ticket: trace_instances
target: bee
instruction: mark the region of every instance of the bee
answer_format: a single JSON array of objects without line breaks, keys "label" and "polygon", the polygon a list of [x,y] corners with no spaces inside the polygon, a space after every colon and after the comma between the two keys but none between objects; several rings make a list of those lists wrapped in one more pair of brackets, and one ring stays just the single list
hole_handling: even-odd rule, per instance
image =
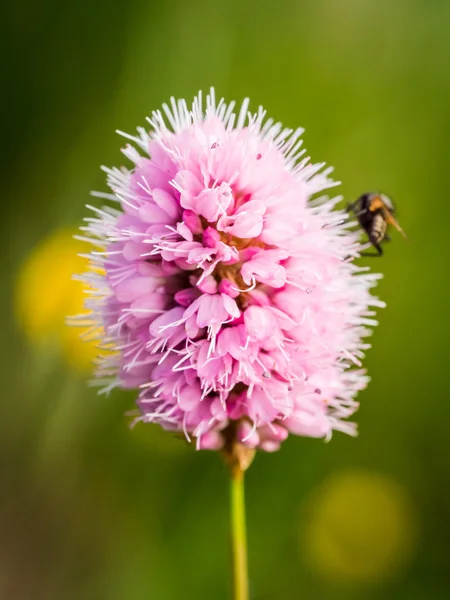
[{"label": "bee", "polygon": [[395,208],[391,199],[383,193],[371,192],[363,194],[353,203],[348,206],[347,211],[352,211],[355,215],[360,225],[368,235],[369,241],[377,251],[377,254],[365,254],[373,256],[383,256],[383,251],[381,244],[384,240],[389,241],[390,237],[386,234],[388,225],[393,225],[406,239],[406,235],[394,217]]}]

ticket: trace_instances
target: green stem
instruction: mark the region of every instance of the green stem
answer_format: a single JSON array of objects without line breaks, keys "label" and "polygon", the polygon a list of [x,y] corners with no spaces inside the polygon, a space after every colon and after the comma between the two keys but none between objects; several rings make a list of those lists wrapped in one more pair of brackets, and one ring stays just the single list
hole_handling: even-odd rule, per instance
[{"label": "green stem", "polygon": [[233,579],[233,600],[249,600],[248,585],[247,552],[245,514],[244,479],[244,472],[239,468],[233,468],[231,471],[231,536]]}]

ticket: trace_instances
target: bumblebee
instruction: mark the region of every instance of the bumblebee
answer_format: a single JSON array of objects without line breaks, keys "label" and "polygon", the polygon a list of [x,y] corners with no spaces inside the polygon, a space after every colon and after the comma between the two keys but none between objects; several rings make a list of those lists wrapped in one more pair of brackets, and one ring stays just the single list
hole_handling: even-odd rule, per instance
[{"label": "bumblebee", "polygon": [[394,217],[395,209],[391,199],[384,194],[372,192],[363,194],[353,203],[348,206],[347,211],[352,211],[355,215],[360,225],[368,235],[369,241],[377,251],[377,254],[367,254],[365,255],[379,256],[383,256],[383,250],[380,244],[385,240],[389,242],[390,238],[386,233],[388,225],[393,225],[406,239],[406,235]]}]

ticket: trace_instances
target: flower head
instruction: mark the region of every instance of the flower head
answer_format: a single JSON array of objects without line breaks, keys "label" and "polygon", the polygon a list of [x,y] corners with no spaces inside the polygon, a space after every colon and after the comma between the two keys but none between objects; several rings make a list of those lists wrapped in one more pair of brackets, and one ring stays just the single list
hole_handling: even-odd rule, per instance
[{"label": "flower head", "polygon": [[358,235],[351,232],[344,213],[333,209],[340,199],[316,198],[317,193],[336,184],[328,177],[331,170],[302,157],[300,129],[292,131],[266,118],[261,107],[256,114],[249,113],[246,99],[236,115],[233,103],[216,102],[212,89],[203,110],[201,93],[194,100],[191,110],[183,100],[163,106],[166,120],[159,110],[150,117],[151,133],[141,127],[122,152],[134,165],[132,169],[105,168],[112,193],[97,195],[118,202],[119,208],[93,209],[96,214],[83,229],[96,248],[91,255],[93,272],[86,277],[96,290],[86,304],[105,333],[101,344],[110,351],[99,366],[99,376],[108,390],[115,386],[139,389],[140,421],[160,423],[167,430],[183,432],[188,439],[195,438],[198,448],[219,449],[233,440],[245,447],[274,451],[289,434],[329,438],[333,429],[353,433],[355,427],[344,420],[356,410],[355,394],[368,383],[360,362],[367,345],[361,342],[371,324],[369,305],[382,305],[368,292],[378,276],[364,273],[352,262],[359,252]]}]

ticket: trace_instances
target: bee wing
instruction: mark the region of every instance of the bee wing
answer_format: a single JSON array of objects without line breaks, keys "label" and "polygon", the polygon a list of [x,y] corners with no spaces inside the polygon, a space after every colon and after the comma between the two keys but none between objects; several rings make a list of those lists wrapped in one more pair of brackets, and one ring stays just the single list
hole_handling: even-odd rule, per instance
[{"label": "bee wing", "polygon": [[402,235],[406,240],[408,238],[407,237],[405,233],[397,221],[389,210],[385,209],[383,211],[385,219],[387,223],[393,225]]}]

